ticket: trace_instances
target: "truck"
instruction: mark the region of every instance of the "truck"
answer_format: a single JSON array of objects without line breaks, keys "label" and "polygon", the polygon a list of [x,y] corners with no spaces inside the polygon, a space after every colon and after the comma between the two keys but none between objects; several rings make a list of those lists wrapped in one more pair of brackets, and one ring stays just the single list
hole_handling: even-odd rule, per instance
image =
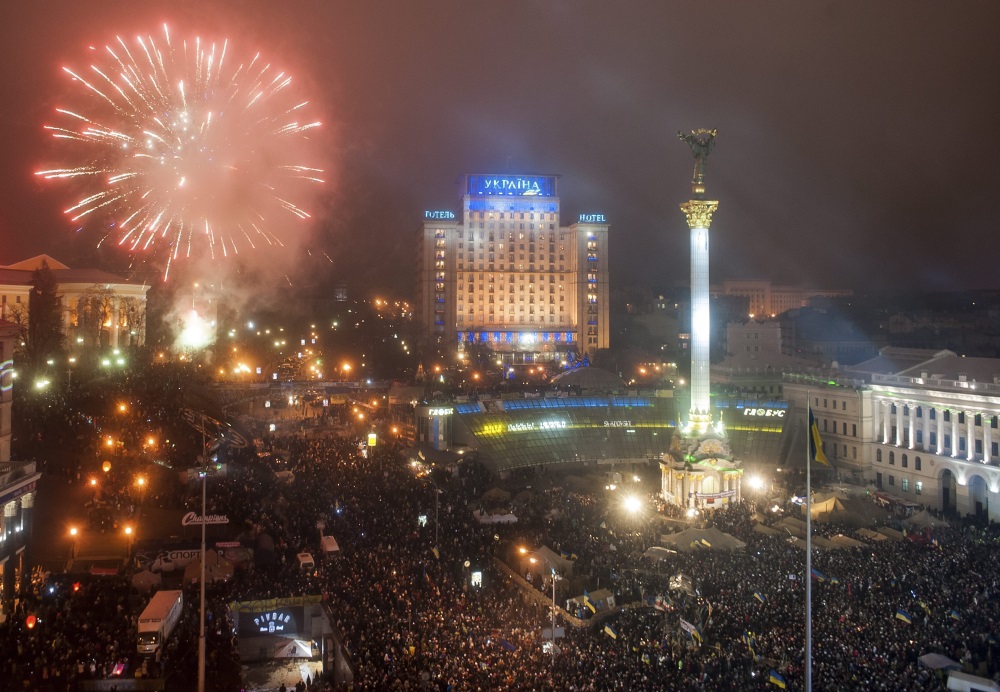
[{"label": "truck", "polygon": [[142,656],[150,656],[155,655],[158,649],[169,639],[182,615],[183,607],[183,593],[179,590],[165,590],[155,594],[141,614],[138,621],[138,630],[137,653]]}]

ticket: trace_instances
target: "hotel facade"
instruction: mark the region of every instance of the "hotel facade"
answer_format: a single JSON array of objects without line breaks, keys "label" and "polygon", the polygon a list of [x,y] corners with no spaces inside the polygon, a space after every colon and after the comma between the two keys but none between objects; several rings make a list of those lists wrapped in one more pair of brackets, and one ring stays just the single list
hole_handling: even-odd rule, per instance
[{"label": "hotel facade", "polygon": [[486,346],[505,365],[555,362],[591,354],[609,346],[608,263],[608,222],[602,213],[580,213],[570,225],[562,224],[557,175],[515,175],[471,174],[464,177],[464,193],[459,210],[426,210],[417,238],[418,262],[415,316],[419,331],[418,344],[424,354],[458,354]]}]

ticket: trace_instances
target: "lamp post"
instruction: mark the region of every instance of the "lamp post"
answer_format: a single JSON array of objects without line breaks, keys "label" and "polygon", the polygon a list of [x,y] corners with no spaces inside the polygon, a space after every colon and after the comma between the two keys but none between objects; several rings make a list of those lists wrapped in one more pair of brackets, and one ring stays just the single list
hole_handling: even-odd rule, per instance
[{"label": "lamp post", "polygon": [[521,554],[529,556],[529,561],[533,563],[537,562],[536,557],[541,558],[549,567],[551,571],[552,583],[551,625],[551,667],[554,668],[556,646],[555,642],[556,634],[556,584],[557,574],[554,566],[547,557],[536,551],[530,551],[522,547],[518,549]]},{"label": "lamp post", "polygon": [[207,493],[207,480],[208,470],[207,465],[198,470],[202,481],[202,507],[201,540],[200,575],[200,600],[198,662],[198,681],[197,688],[198,692],[205,692],[205,685],[206,642],[205,631],[205,569],[206,547],[206,526],[205,519],[207,511],[206,503]]}]

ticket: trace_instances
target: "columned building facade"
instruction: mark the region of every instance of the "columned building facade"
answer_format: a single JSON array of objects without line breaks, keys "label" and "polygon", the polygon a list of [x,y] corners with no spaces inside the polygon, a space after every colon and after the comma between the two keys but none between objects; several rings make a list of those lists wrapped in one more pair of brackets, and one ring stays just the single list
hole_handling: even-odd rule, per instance
[{"label": "columned building facade", "polygon": [[100,270],[88,269],[74,269],[47,255],[40,255],[24,261],[0,267],[0,319],[16,323],[27,329],[29,300],[34,272],[45,265],[52,271],[58,286],[63,331],[69,343],[87,347],[123,348],[142,345],[145,340],[146,295],[150,287],[146,283],[133,281]]},{"label": "columned building facade", "polygon": [[863,378],[785,378],[784,391],[799,416],[805,416],[805,401],[808,396],[828,458],[841,476],[848,472],[901,499],[940,510],[1000,521],[1000,359],[964,358],[947,351],[929,352],[926,361],[902,370],[864,373],[865,363],[855,366],[850,374]]},{"label": "columned building facade", "polygon": [[5,607],[10,604],[15,596],[17,581],[20,576],[22,587],[30,578],[31,561],[27,553],[28,541],[31,531],[35,497],[40,476],[34,461],[26,462],[12,461],[10,457],[12,430],[11,426],[12,392],[14,384],[13,354],[15,341],[19,332],[18,325],[0,320],[0,506],[4,510],[0,522],[0,592]]},{"label": "columned building facade", "polygon": [[557,175],[512,175],[472,174],[465,176],[461,210],[426,210],[418,236],[418,280],[415,316],[420,332],[419,346],[424,353],[462,354],[479,347],[491,350],[502,364],[560,361],[593,353],[609,346],[608,232],[610,227],[602,213],[580,213],[573,224],[562,225]]}]

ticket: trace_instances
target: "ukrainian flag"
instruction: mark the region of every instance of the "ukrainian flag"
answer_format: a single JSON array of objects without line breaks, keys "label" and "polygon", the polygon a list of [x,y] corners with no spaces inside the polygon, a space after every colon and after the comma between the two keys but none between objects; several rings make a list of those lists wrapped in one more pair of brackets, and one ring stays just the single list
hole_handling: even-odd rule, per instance
[{"label": "ukrainian flag", "polygon": [[585,589],[584,594],[584,604],[593,612],[591,613],[596,613],[596,607],[591,600],[588,593]]},{"label": "ukrainian flag", "polygon": [[823,450],[823,444],[819,433],[817,421],[815,420],[810,407],[809,410],[809,430],[810,458],[824,465],[830,465]]},{"label": "ukrainian flag", "polygon": [[769,674],[769,682],[774,684],[778,686],[779,688],[784,689],[786,688],[786,681],[782,675],[778,672],[772,669]]},{"label": "ukrainian flag", "polygon": [[766,600],[765,596],[763,595],[759,592],[754,592],[754,596],[760,603],[764,603]]},{"label": "ukrainian flag", "polygon": [[952,609],[949,614],[950,617],[955,620],[961,620],[961,616],[956,609]]},{"label": "ukrainian flag", "polygon": [[814,568],[811,568],[811,573],[813,578],[817,579],[821,583],[826,581],[826,576],[818,570]]},{"label": "ukrainian flag", "polygon": [[899,609],[895,615],[896,618],[905,622],[908,624],[913,624],[910,616],[905,610]]},{"label": "ukrainian flag", "polygon": [[610,625],[605,625],[604,632],[613,639],[617,640],[618,634]]}]

